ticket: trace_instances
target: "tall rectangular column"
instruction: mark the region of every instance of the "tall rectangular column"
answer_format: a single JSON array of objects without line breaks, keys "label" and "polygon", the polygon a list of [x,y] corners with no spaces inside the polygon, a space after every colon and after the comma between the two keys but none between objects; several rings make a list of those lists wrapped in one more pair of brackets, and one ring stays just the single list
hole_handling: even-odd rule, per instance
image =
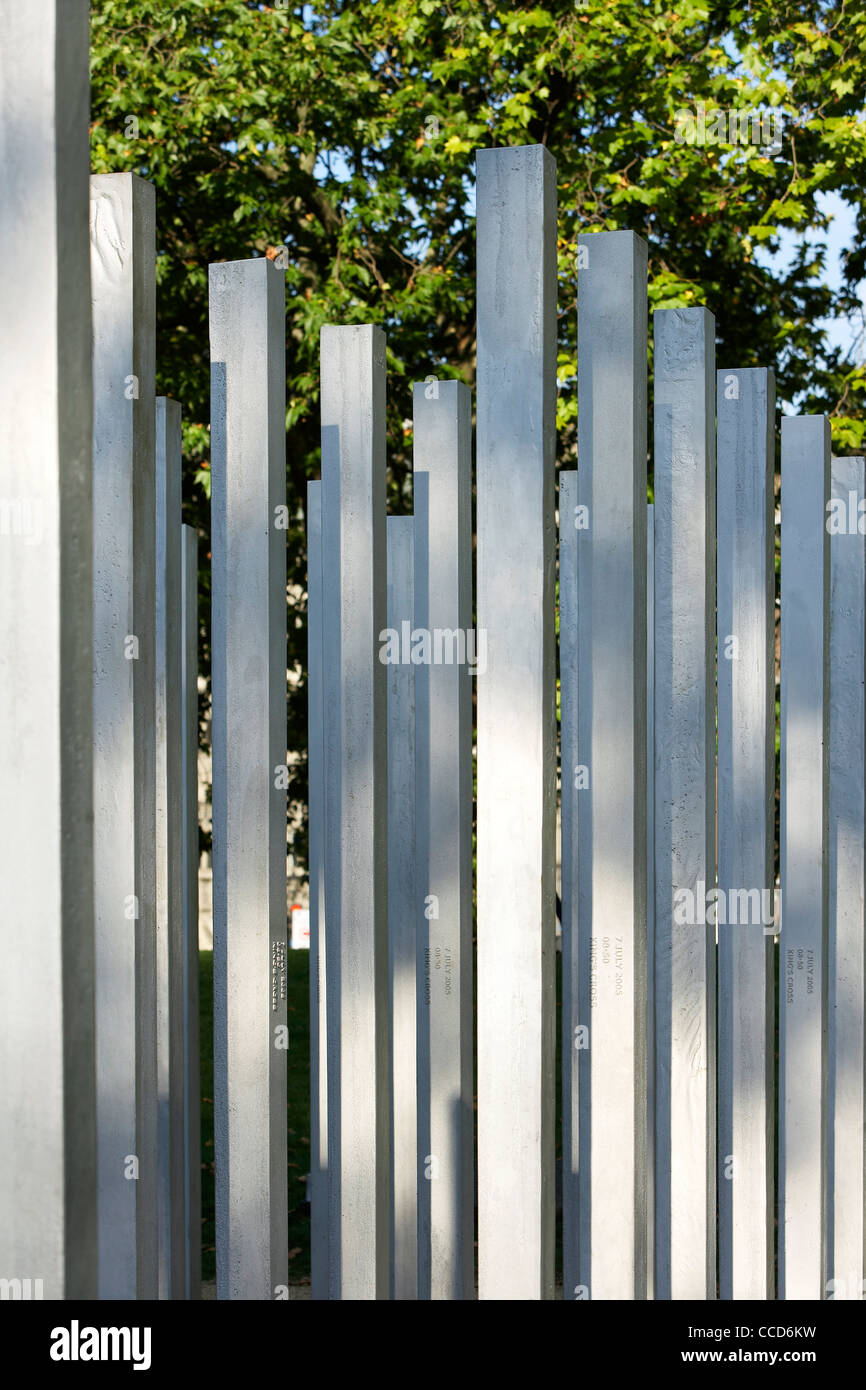
[{"label": "tall rectangular column", "polygon": [[579,1193],[578,1184],[579,1093],[578,1089],[579,1055],[588,1042],[588,1028],[579,1022],[578,983],[577,825],[579,804],[578,793],[586,780],[578,759],[578,528],[580,519],[576,470],[559,470],[559,549],[558,554],[559,612],[561,844],[562,1011],[562,1134],[563,1296],[566,1301],[587,1299],[588,1291],[579,1281],[578,1256]]},{"label": "tall rectangular column", "polygon": [[101,1299],[156,1298],[158,1290],[158,1170],[157,1125],[155,615],[156,611],[155,504],[155,202],[153,186],[132,174],[93,175],[90,186],[94,401],[94,835],[99,1186],[99,1278]]},{"label": "tall rectangular column", "polygon": [[[0,959],[0,1278],[41,1282],[44,1299],[92,1299],[97,1297],[96,1125],[94,998],[92,729],[93,691],[92,584],[92,405],[90,279],[88,231],[88,6],[85,0],[0,0],[0,183],[2,187],[0,307],[0,609],[0,780],[5,791],[0,804]],[[116,929],[129,931],[120,908]]]},{"label": "tall rectangular column", "polygon": [[830,424],[826,416],[785,416],[782,420],[781,647],[781,771],[780,860],[781,894],[779,991],[779,1298],[823,1299],[827,1274],[826,1222],[828,855],[830,552],[824,505],[830,495]]},{"label": "tall rectangular column", "polygon": [[182,834],[183,1044],[183,1119],[185,1250],[185,1298],[198,1301],[201,1295],[201,1198],[198,889],[199,852],[198,813],[198,538],[194,527],[182,525],[182,569],[182,657],[181,690],[182,730]]},{"label": "tall rectangular column", "polygon": [[774,821],[775,755],[774,652],[775,602],[774,528],[775,388],[773,373],[762,368],[717,373],[717,527],[718,701],[718,1158],[720,1297],[727,1299],[765,1300],[774,1296]]},{"label": "tall rectangular column", "polygon": [[864,1112],[864,1003],[866,999],[864,896],[866,881],[864,807],[866,711],[864,707],[864,672],[866,668],[866,544],[863,537],[864,457],[831,459],[831,497],[827,522],[830,552],[829,877],[828,1046],[828,1276],[827,1293],[835,1300],[861,1300],[864,1295],[864,1134],[866,1127]]},{"label": "tall rectangular column", "polygon": [[655,742],[655,877],[656,1145],[655,1298],[660,1299],[713,1299],[716,1295],[716,1037],[715,920],[709,897],[715,890],[715,412],[714,318],[706,309],[658,310],[654,316]]},{"label": "tall rectangular column", "polygon": [[330,1294],[333,1299],[387,1299],[389,1288],[389,1149],[390,1115],[387,895],[387,688],[385,665],[379,660],[380,635],[386,626],[385,432],[385,337],[380,329],[367,325],[322,328],[321,346],[322,485],[326,830],[324,850],[327,915],[328,1121]]},{"label": "tall rectangular column", "polygon": [[647,916],[646,939],[647,965],[647,1000],[646,1011],[647,1033],[647,1144],[645,1169],[647,1186],[646,1203],[647,1237],[647,1299],[655,1299],[655,1235],[656,1063],[655,976],[655,769],[654,746],[655,742],[654,685],[655,646],[654,576],[655,572],[654,504],[647,503],[647,602],[646,613],[647,647],[646,670],[647,734],[647,784],[646,788],[647,824]]},{"label": "tall rectangular column", "polygon": [[554,856],[556,777],[554,580],[555,576],[554,466],[556,405],[556,169],[548,150],[534,146],[480,150],[477,162],[477,623],[487,643],[487,669],[477,690],[477,925],[479,1294],[482,1299],[544,1299],[553,1297],[554,1224],[555,908]]},{"label": "tall rectangular column", "polygon": [[391,1297],[398,1300],[418,1299],[419,1193],[423,1180],[418,1161],[419,1081],[417,1067],[416,941],[419,934],[416,886],[416,747],[417,669],[410,659],[404,631],[412,632],[415,601],[415,520],[411,515],[387,517],[387,637],[397,639],[380,645],[380,659],[387,660],[388,778],[388,930],[391,1028]]},{"label": "tall rectangular column", "polygon": [[646,244],[630,232],[610,232],[579,237],[586,264],[578,273],[578,593],[578,709],[577,762],[587,770],[582,790],[577,792],[578,1021],[588,1028],[588,1046],[579,1051],[579,1140],[570,1165],[578,1170],[578,1233],[571,1218],[564,1225],[564,1248],[570,1252],[567,1285],[580,1284],[592,1299],[643,1299],[646,1294],[646,739],[646,407],[647,339]]},{"label": "tall rectangular column", "polygon": [[156,400],[156,930],[157,972],[157,1085],[159,1164],[159,1297],[176,1299],[185,1297],[185,1267],[184,1070],[183,832],[182,693],[183,612],[181,602],[182,569],[181,504],[181,408],[176,401],[159,396]]},{"label": "tall rectangular column", "polygon": [[286,993],[286,675],[285,276],[266,258],[210,266],[212,561],[214,1035],[217,1298],[271,1300],[288,1296],[286,1052],[289,1044]]},{"label": "tall rectangular column", "polygon": [[326,930],[324,887],[325,783],[324,750],[323,616],[322,531],[321,481],[307,482],[308,637],[308,823],[310,904],[310,972],[309,989],[310,1029],[311,1295],[314,1300],[328,1299],[329,1257],[327,1085]]},{"label": "tall rectangular column", "polygon": [[472,629],[471,395],[464,383],[445,381],[415,385],[413,394],[415,537],[414,623],[429,647],[415,674],[417,894],[413,923],[417,924],[418,1022],[419,1298],[455,1300],[474,1298],[474,1177],[472,851],[473,787],[472,756],[472,678],[485,679],[483,652]]}]

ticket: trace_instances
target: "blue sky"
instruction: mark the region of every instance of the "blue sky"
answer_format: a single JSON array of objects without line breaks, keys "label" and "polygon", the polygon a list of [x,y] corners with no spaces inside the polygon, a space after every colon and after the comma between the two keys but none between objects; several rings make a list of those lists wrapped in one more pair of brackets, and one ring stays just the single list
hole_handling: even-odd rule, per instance
[{"label": "blue sky", "polygon": [[[812,245],[825,244],[827,249],[823,280],[832,290],[839,290],[843,283],[843,259],[854,243],[856,232],[854,211],[838,194],[818,194],[818,205],[831,219],[827,233],[812,232],[805,237],[786,230],[781,233],[779,251],[771,255],[764,247],[756,248],[756,260],[777,271],[786,269],[790,264],[797,246],[805,239]],[[864,362],[864,347],[861,322],[840,318],[822,321],[827,330],[830,345],[841,347],[853,362]],[[861,303],[866,295],[866,282],[861,282],[859,288]]]}]

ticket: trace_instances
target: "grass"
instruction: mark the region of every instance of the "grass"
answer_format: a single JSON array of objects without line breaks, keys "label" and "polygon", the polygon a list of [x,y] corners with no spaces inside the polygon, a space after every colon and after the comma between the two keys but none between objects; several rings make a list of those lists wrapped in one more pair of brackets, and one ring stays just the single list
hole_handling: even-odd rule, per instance
[{"label": "grass", "polygon": [[[287,998],[289,1037],[287,1091],[288,1152],[287,1157],[289,1276],[291,1283],[305,1282],[310,1276],[310,1222],[305,1190],[305,1180],[310,1167],[309,1114],[309,952],[288,950],[287,955]],[[200,1035],[202,1206],[202,1280],[208,1282],[215,1280],[213,1046],[213,951],[200,951]]]}]

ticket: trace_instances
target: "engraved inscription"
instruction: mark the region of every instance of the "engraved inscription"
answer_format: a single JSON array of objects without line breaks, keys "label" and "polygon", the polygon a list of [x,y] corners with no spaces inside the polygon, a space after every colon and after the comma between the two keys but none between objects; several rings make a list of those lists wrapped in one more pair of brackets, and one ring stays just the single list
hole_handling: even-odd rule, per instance
[{"label": "engraved inscription", "polygon": [[797,947],[787,949],[785,962],[786,970],[786,1005],[794,1004],[795,994],[810,996],[815,993],[815,951],[810,948]]},{"label": "engraved inscription", "polygon": [[624,937],[605,935],[601,937],[591,937],[590,946],[590,1009],[596,1008],[598,1004],[599,988],[599,969],[604,968],[612,969],[614,996],[622,996],[624,991],[625,961]]},{"label": "engraved inscription", "polygon": [[286,945],[282,942],[272,942],[272,1011],[277,1011],[282,1001],[286,1000],[287,996]]}]

